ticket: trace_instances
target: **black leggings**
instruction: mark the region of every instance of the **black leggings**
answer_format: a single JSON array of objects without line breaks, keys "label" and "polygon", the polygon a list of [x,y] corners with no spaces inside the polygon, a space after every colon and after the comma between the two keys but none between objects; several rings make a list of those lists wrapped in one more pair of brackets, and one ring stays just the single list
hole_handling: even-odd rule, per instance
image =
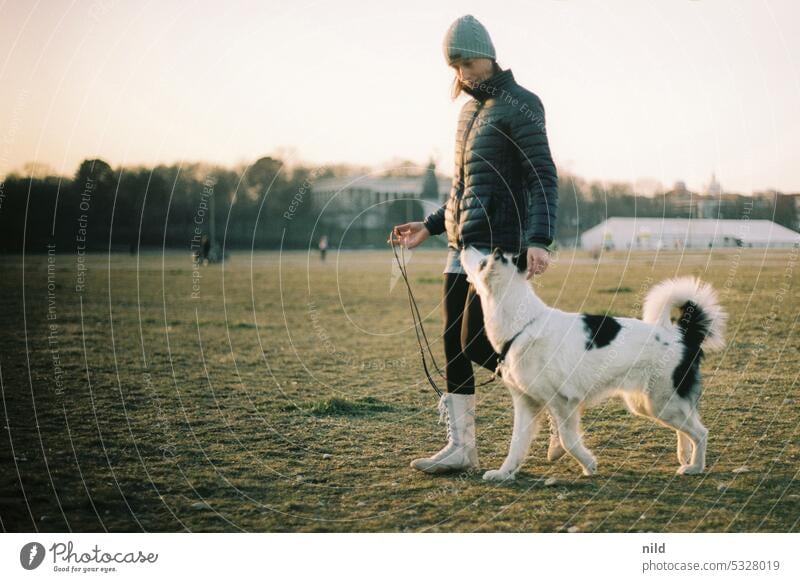
[{"label": "black leggings", "polygon": [[496,368],[498,355],[492,347],[485,333],[480,298],[471,284],[467,282],[467,276],[463,274],[444,273],[444,344],[446,360],[445,371],[448,393],[472,394],[476,391],[471,361],[492,371]]}]

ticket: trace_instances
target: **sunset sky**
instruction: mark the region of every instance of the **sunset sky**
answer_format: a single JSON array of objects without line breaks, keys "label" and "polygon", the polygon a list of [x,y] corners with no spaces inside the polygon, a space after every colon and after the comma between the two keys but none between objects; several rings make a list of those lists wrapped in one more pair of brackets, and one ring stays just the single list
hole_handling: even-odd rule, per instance
[{"label": "sunset sky", "polygon": [[668,185],[683,179],[690,188],[702,189],[714,170],[724,189],[744,193],[771,188],[800,193],[800,61],[800,4],[791,0],[605,1],[553,0],[514,2],[313,2],[63,1],[33,2],[14,0],[0,5],[0,176],[29,162],[45,163],[59,173],[72,174],[82,158],[102,157],[114,166],[201,161],[225,164],[251,162],[263,155],[280,155],[311,164],[335,162],[377,165],[399,157],[423,163],[432,156],[446,175],[452,171],[455,124],[460,104],[448,98],[452,74],[444,60],[441,41],[449,24],[461,14],[472,13],[489,28],[502,68],[510,67],[519,83],[540,96],[545,106],[552,153],[558,166],[588,179],[633,181],[647,178]]}]

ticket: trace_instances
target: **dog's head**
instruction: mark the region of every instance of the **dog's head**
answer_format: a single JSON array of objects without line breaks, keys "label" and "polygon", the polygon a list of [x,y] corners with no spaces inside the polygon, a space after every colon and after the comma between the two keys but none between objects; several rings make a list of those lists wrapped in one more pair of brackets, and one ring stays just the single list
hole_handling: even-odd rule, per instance
[{"label": "dog's head", "polygon": [[525,250],[515,255],[506,254],[498,246],[490,255],[485,255],[476,249],[470,246],[461,251],[460,259],[469,279],[474,285],[479,294],[483,295],[489,293],[499,294],[515,281],[525,281],[525,274],[527,270],[527,254]]}]

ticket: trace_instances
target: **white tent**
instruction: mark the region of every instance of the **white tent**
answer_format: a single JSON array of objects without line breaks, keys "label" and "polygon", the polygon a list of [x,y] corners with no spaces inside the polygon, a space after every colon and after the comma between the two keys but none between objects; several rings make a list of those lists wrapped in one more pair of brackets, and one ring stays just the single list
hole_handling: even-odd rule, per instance
[{"label": "white tent", "polygon": [[800,246],[800,234],[792,230],[768,220],[728,219],[628,218],[619,217],[608,219],[602,223],[584,232],[581,236],[581,247],[588,249],[598,248],[615,249],[652,249],[730,247],[768,247],[783,248]]}]

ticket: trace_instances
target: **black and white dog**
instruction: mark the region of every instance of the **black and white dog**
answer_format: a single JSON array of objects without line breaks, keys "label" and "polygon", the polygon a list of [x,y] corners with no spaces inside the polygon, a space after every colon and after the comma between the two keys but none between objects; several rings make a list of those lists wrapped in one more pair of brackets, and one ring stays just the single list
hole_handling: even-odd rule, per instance
[{"label": "black and white dog", "polygon": [[[553,424],[548,459],[555,460],[566,452],[577,460],[586,476],[596,472],[597,461],[583,443],[578,425],[584,408],[614,394],[622,396],[632,413],[648,417],[677,432],[677,454],[680,465],[679,474],[700,474],[704,469],[708,431],[701,422],[698,409],[701,386],[699,367],[704,352],[722,349],[725,344],[723,336],[727,317],[710,285],[692,277],[665,280],[651,289],[645,298],[643,319],[571,313],[549,307],[536,295],[526,279],[526,254],[507,256],[498,249],[488,256],[469,246],[461,252],[461,262],[481,299],[487,336],[501,360],[502,378],[512,394],[514,409],[513,433],[508,454],[500,469],[485,472],[484,479],[492,481],[513,478],[526,457],[544,412],[549,413]],[[670,317],[673,306],[681,312],[674,325]]]}]

